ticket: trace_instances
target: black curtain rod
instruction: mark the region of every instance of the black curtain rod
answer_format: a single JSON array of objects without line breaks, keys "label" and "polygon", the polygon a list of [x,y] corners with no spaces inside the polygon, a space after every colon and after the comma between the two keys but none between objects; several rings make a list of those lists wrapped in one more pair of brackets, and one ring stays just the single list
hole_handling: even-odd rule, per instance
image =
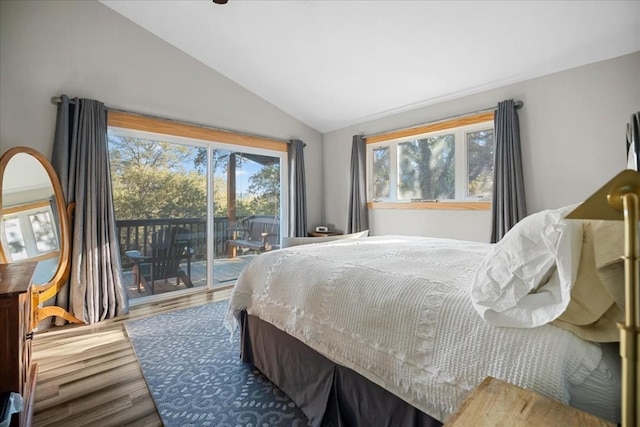
[{"label": "black curtain rod", "polygon": [[[368,135],[361,135],[365,138],[372,137],[414,128],[436,123],[479,114],[497,110],[497,106],[495,106],[470,112],[444,118],[432,121],[411,126],[404,127],[390,130],[387,130]],[[521,109],[524,105],[524,101],[515,101],[514,105],[516,109]]]},{"label": "black curtain rod", "polygon": [[[248,133],[235,131],[227,129],[223,129],[194,123],[170,119],[163,117],[129,111],[125,110],[117,109],[105,106],[108,111],[123,113],[148,118],[161,120],[169,122],[191,126],[209,130],[224,132],[242,136],[248,136],[270,140],[290,144],[292,140],[283,140],[283,139]],[[60,104],[62,100],[60,96],[50,98],[53,105],[57,105]],[[69,98],[69,103],[74,104],[76,103],[74,98]],[[308,144],[303,143],[305,147]]]}]

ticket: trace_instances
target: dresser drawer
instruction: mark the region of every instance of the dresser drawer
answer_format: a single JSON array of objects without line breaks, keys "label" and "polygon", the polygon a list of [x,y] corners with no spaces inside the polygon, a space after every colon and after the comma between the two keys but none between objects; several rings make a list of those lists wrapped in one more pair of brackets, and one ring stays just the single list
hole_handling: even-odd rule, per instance
[{"label": "dresser drawer", "polygon": [[37,370],[31,361],[32,322],[31,297],[31,279],[36,263],[32,262],[10,264],[0,264],[0,327],[0,389],[0,393],[9,392],[19,393],[23,397],[24,407],[23,411],[14,416],[11,426],[17,425],[22,426],[29,425],[31,416]]}]

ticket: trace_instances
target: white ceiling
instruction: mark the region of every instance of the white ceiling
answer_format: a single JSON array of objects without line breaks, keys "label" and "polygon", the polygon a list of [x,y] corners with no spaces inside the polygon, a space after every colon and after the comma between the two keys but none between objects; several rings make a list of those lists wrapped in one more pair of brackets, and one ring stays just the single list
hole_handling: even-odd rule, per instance
[{"label": "white ceiling", "polygon": [[323,133],[367,120],[610,58],[640,50],[640,1],[425,1],[231,0],[225,5],[214,4],[211,0],[139,1],[100,0],[104,4],[318,131]]}]

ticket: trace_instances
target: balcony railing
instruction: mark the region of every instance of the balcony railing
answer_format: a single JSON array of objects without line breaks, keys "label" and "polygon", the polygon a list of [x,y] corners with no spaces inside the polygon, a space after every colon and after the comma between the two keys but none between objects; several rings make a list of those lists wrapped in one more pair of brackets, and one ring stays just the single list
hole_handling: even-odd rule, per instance
[{"label": "balcony railing", "polygon": [[[205,260],[207,251],[207,242],[206,218],[182,218],[178,219],[154,219],[132,220],[116,220],[117,235],[119,240],[119,247],[123,268],[127,269],[131,267],[132,263],[125,255],[125,251],[132,250],[138,250],[145,254],[150,253],[153,234],[159,230],[168,226],[176,226],[188,229],[190,236],[190,244],[193,260]],[[224,256],[226,249],[228,218],[222,217],[214,219],[215,257]]]},{"label": "balcony railing", "polygon": [[[125,256],[125,251],[132,250],[138,250],[145,254],[150,253],[153,233],[167,226],[176,226],[189,229],[190,245],[192,252],[192,261],[205,260],[207,252],[207,239],[206,218],[181,218],[179,219],[150,219],[116,220],[116,230],[119,241],[119,248],[123,267],[126,271],[133,265],[132,261]],[[228,217],[214,217],[214,258],[228,258],[228,251],[227,242],[231,236],[229,230],[230,226]],[[253,215],[237,221],[236,226],[246,226],[249,220],[254,219],[261,215]]]}]

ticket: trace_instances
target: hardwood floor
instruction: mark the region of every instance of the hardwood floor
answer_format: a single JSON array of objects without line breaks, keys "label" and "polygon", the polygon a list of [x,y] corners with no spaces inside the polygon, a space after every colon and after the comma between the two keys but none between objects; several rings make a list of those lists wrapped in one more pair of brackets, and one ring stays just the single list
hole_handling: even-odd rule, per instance
[{"label": "hardwood floor", "polygon": [[120,318],[108,320],[96,325],[70,325],[36,333],[33,342],[33,359],[38,365],[38,377],[35,397],[34,426],[96,426],[162,426],[161,421],[145,382],[132,347],[124,329],[124,321],[200,305],[229,298],[231,286],[225,288],[199,292],[156,301],[148,304],[132,307],[129,314]]}]

